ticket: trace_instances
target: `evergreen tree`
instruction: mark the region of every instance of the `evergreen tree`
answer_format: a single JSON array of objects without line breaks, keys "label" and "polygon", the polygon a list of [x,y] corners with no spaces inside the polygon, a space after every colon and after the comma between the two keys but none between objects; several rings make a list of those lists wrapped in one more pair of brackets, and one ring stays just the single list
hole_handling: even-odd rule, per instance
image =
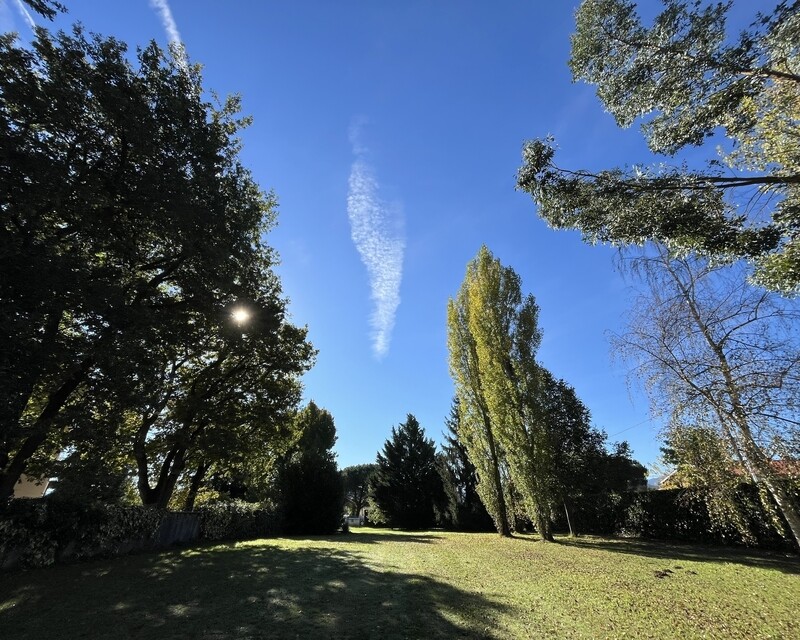
[{"label": "evergreen tree", "polygon": [[278,477],[279,503],[286,532],[293,534],[323,534],[335,532],[343,519],[344,488],[332,449],[336,440],[335,425],[332,415],[312,401],[297,414],[295,421],[301,438],[280,467]]},{"label": "evergreen tree", "polygon": [[437,462],[435,446],[433,440],[425,438],[424,431],[412,414],[408,414],[406,421],[392,428],[392,437],[385,442],[382,453],[378,453],[376,462],[377,468],[372,481],[372,497],[382,519],[391,526],[413,529],[427,529],[436,523],[436,509],[446,501],[442,480]]},{"label": "evergreen tree", "polygon": [[456,526],[461,529],[472,530],[490,530],[492,526],[492,520],[482,502],[477,490],[478,481],[476,468],[470,460],[468,452],[459,435],[460,431],[460,414],[458,400],[455,396],[452,403],[450,414],[445,420],[445,425],[447,430],[444,434],[443,454],[445,463],[450,476],[455,496],[456,510]]}]

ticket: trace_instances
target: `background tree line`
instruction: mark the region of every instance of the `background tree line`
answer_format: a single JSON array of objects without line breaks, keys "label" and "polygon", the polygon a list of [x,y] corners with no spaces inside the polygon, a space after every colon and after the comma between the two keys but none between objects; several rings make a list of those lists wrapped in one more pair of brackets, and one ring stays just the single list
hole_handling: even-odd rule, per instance
[{"label": "background tree line", "polygon": [[[425,529],[435,526],[468,531],[497,529],[502,533],[502,524],[485,497],[486,485],[482,485],[478,466],[480,462],[464,443],[470,433],[461,416],[460,402],[456,396],[453,400],[450,414],[445,421],[444,443],[440,452],[413,415],[409,414],[404,422],[395,427],[376,458],[376,463],[347,467],[342,472],[345,489],[346,507],[351,515],[361,515],[365,510],[369,523],[411,529]],[[572,391],[568,391],[578,410],[571,415],[549,416],[547,439],[554,464],[550,481],[560,491],[561,501],[546,514],[548,525],[556,516],[554,509],[566,509],[568,500],[588,496],[624,492],[642,485],[645,478],[645,468],[633,459],[627,443],[617,443],[609,453],[605,446],[605,434],[591,427],[588,412]],[[504,468],[501,475],[508,483],[502,486],[506,508],[508,532],[528,529],[535,521],[525,509],[524,497],[514,484],[508,469]],[[554,385],[567,389],[566,383],[553,381]],[[557,408],[548,407],[542,410],[548,412]]]}]

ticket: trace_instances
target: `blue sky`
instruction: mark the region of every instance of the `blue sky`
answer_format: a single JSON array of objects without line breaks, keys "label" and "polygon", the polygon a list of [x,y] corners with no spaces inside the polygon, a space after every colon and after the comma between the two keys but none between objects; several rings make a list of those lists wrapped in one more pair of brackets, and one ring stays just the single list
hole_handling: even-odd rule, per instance
[{"label": "blue sky", "polygon": [[[308,324],[311,342],[319,349],[317,364],[305,378],[306,396],[333,413],[339,436],[337,449],[340,466],[372,461],[393,427],[413,412],[430,436],[439,441],[453,392],[447,364],[446,303],[459,289],[467,263],[483,244],[521,275],[524,289],[539,301],[544,338],[539,357],[543,365],[572,384],[592,413],[594,423],[617,440],[628,439],[638,460],[648,465],[658,458],[658,421],[652,421],[641,389],[627,387],[625,362],[612,362],[606,333],[620,330],[631,292],[613,267],[613,249],[584,245],[577,233],[551,231],[538,218],[532,201],[513,187],[524,140],[553,133],[560,147],[559,164],[590,169],[650,159],[637,130],[620,131],[598,101],[591,86],[572,83],[567,65],[575,2],[414,1],[224,2],[216,0],[125,1],[71,0],[68,14],[55,20],[58,28],[80,20],[88,30],[121,38],[132,47],[180,36],[192,61],[204,65],[204,86],[223,95],[238,92],[255,123],[243,133],[243,160],[263,188],[276,191],[280,204],[279,226],[268,238],[282,258],[279,270],[295,324]],[[0,27],[30,39],[31,32],[14,0],[0,0]]]}]

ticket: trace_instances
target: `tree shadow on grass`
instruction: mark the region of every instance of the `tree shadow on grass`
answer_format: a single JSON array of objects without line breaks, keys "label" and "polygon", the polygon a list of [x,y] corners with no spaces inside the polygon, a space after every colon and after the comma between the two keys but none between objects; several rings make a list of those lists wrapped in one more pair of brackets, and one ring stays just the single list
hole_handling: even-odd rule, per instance
[{"label": "tree shadow on grass", "polygon": [[612,552],[659,559],[718,563],[732,563],[761,568],[777,570],[790,574],[800,574],[800,558],[795,554],[727,547],[709,546],[693,544],[624,538],[602,538],[589,536],[576,538],[562,537],[556,538],[559,544],[579,548],[603,550]]},{"label": "tree shadow on grass", "polygon": [[[388,532],[377,532],[373,530],[369,532],[362,532],[343,534],[337,536],[336,541],[372,544],[397,542],[400,543],[411,543],[430,544],[443,539],[443,536],[432,534],[423,534],[419,533],[402,531]],[[323,535],[315,539],[327,539]]]},{"label": "tree shadow on grass", "polygon": [[100,638],[158,640],[185,638],[213,640],[295,638],[492,638],[492,619],[505,610],[504,606],[426,576],[400,572],[391,566],[371,567],[359,553],[329,548],[286,549],[275,545],[254,543],[250,547],[219,546],[128,557],[3,576],[4,585],[0,589],[0,636],[20,640],[30,638]]}]

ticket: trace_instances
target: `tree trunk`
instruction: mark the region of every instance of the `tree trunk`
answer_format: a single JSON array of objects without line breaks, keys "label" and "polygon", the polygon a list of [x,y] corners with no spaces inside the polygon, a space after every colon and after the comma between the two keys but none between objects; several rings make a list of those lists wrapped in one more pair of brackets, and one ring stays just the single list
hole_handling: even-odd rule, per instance
[{"label": "tree trunk", "polygon": [[740,387],[734,378],[727,354],[722,343],[714,337],[696,301],[693,288],[684,283],[667,261],[667,269],[678,287],[687,305],[693,319],[719,364],[725,386],[725,391],[731,403],[731,411],[726,410],[709,392],[705,394],[709,402],[715,409],[719,415],[727,414],[738,432],[741,440],[741,450],[757,475],[757,481],[765,486],[775,501],[788,524],[797,546],[800,551],[800,510],[795,500],[785,486],[783,481],[773,469],[765,454],[752,435],[748,413],[742,401]]},{"label": "tree trunk", "polygon": [[800,550],[800,512],[796,501],[791,493],[787,488],[783,480],[773,468],[769,461],[753,439],[749,429],[740,427],[744,439],[743,448],[757,475],[757,481],[765,487],[775,501],[781,513],[785,518],[798,550]]},{"label": "tree trunk", "polygon": [[537,510],[536,515],[536,527],[539,533],[541,540],[547,542],[553,542],[554,540],[549,516],[540,510]]},{"label": "tree trunk", "polygon": [[80,367],[73,371],[57,390],[50,394],[46,405],[32,426],[31,433],[23,442],[0,476],[0,504],[6,502],[13,494],[14,488],[25,469],[29,460],[38,449],[46,440],[53,427],[53,421],[76,389],[85,381],[92,364],[91,359],[87,359]]},{"label": "tree trunk", "polygon": [[172,467],[167,477],[167,480],[161,491],[156,504],[156,508],[167,509],[178,480],[185,466],[185,450],[181,450],[174,460]]},{"label": "tree trunk", "polygon": [[491,429],[491,425],[488,415],[484,412],[483,417],[487,440],[489,447],[497,501],[498,505],[498,518],[500,521],[498,529],[498,533],[504,537],[511,537],[511,532],[509,523],[505,498],[503,492],[499,461],[499,457],[496,448],[496,444]]},{"label": "tree trunk", "polygon": [[143,505],[148,506],[154,504],[157,500],[155,489],[151,488],[149,482],[149,470],[146,443],[147,436],[151,427],[155,422],[157,418],[158,412],[154,412],[149,416],[142,417],[142,422],[134,439],[133,448],[133,452],[137,467],[137,489]]},{"label": "tree trunk", "polygon": [[192,477],[184,508],[185,511],[193,511],[195,500],[201,484],[210,466],[211,465],[203,461],[199,465]]}]

